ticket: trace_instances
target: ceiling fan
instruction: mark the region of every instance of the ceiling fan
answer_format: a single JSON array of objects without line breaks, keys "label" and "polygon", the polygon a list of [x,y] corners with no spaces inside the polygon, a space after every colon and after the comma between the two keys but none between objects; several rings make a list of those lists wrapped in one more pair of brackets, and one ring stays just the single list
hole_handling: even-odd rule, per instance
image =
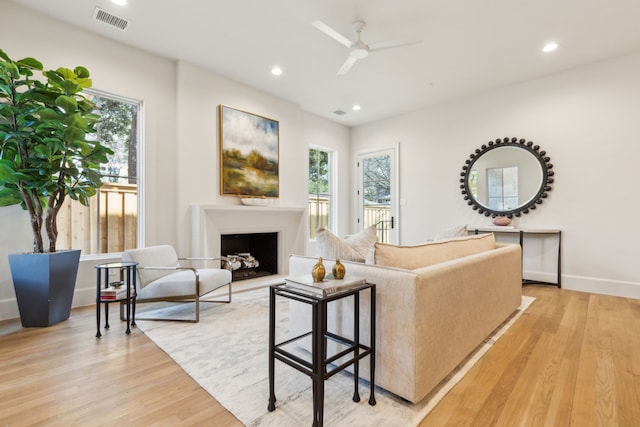
[{"label": "ceiling fan", "polygon": [[380,42],[368,45],[361,40],[360,36],[367,24],[363,21],[356,21],[352,24],[357,36],[356,40],[352,41],[322,21],[316,20],[311,24],[316,28],[345,46],[349,49],[349,56],[345,62],[337,72],[338,75],[345,75],[357,60],[366,58],[371,52],[418,43],[421,40],[397,41],[390,41]]}]

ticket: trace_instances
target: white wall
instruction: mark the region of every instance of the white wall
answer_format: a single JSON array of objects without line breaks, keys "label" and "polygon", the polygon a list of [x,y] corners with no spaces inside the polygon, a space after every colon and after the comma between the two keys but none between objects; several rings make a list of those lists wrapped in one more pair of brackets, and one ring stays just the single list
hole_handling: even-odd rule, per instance
[{"label": "white wall", "polygon": [[[339,181],[348,182],[349,152],[349,129],[343,126],[303,111],[295,104],[264,93],[210,72],[198,66],[180,61],[177,67],[178,140],[180,144],[177,155],[178,179],[177,187],[178,197],[177,207],[179,248],[183,254],[190,249],[190,207],[195,204],[206,205],[240,205],[237,196],[220,196],[219,143],[219,123],[218,108],[221,104],[270,118],[279,122],[280,137],[279,156],[280,196],[272,206],[307,208],[308,146],[319,145],[339,151]],[[348,191],[339,193],[339,203],[347,208],[341,211],[338,227],[346,231],[348,227]],[[315,245],[309,243],[308,250],[314,250]]]},{"label": "white wall", "polygon": [[[238,204],[236,197],[220,196],[219,184],[218,107],[221,103],[280,121],[280,195],[277,206],[306,208],[307,147],[311,143],[337,147],[344,152],[339,155],[349,158],[349,129],[304,112],[297,105],[248,87],[191,64],[169,60],[110,40],[67,25],[8,2],[0,2],[0,16],[4,18],[0,30],[1,48],[14,59],[30,56],[40,59],[47,68],[82,65],[90,69],[95,88],[129,97],[143,100],[145,153],[143,163],[145,216],[144,245],[168,243],[176,246],[181,253],[187,255],[190,248],[190,206],[196,204]],[[7,259],[9,253],[30,252],[32,239],[27,215],[17,207],[0,208],[0,320],[18,317],[18,312]],[[95,265],[112,259],[92,257],[82,259],[74,297],[74,306],[89,305],[95,302]],[[347,212],[341,215],[341,229],[348,229]],[[341,163],[341,178],[347,174],[348,162]],[[348,206],[346,195],[340,198]]]},{"label": "white wall", "polygon": [[[305,131],[305,140],[307,144],[333,150],[337,153],[335,166],[337,181],[335,199],[338,209],[338,215],[335,232],[339,236],[346,235],[353,231],[350,228],[351,219],[350,210],[350,201],[353,197],[349,183],[352,160],[350,154],[350,129],[341,125],[327,121],[314,115],[306,113],[304,117]],[[317,254],[315,240],[307,240],[307,254],[312,255]],[[308,189],[306,180],[302,180],[304,185],[305,204],[307,200]],[[304,159],[304,174],[308,177],[308,159]]]},{"label": "white wall", "polygon": [[[172,189],[176,180],[176,170],[174,164],[176,146],[175,107],[175,67],[172,61],[153,55],[55,21],[9,2],[0,2],[0,14],[3,18],[3,23],[0,27],[1,48],[14,59],[32,56],[40,60],[48,68],[86,66],[90,71],[94,84],[94,88],[144,101],[145,137],[146,141],[145,180],[151,184],[144,195],[147,208],[145,218],[147,242],[174,241],[176,237],[175,211],[162,206],[175,206],[175,191],[162,192],[157,190],[164,188]],[[18,252],[30,252],[32,237],[26,213],[15,207],[0,208],[3,232],[0,253],[0,319],[18,317],[17,307],[6,254]],[[94,265],[107,260],[82,260],[74,298],[74,305],[86,305],[95,301],[95,278]]]},{"label": "white wall", "polygon": [[[369,145],[387,145],[400,141],[400,197],[408,202],[400,211],[401,243],[414,244],[434,236],[438,230],[464,223],[479,225],[488,224],[487,219],[471,210],[463,199],[459,187],[460,172],[465,160],[480,145],[496,138],[508,136],[532,140],[548,153],[554,166],[556,180],[547,200],[536,210],[515,220],[513,225],[534,228],[561,228],[563,233],[563,288],[640,297],[640,274],[636,266],[638,234],[634,228],[640,204],[637,192],[636,166],[640,155],[640,53],[595,64],[548,77],[481,94],[470,98],[352,129],[352,153]],[[554,246],[547,247],[533,243],[536,257],[544,250],[545,266],[553,268]]]}]

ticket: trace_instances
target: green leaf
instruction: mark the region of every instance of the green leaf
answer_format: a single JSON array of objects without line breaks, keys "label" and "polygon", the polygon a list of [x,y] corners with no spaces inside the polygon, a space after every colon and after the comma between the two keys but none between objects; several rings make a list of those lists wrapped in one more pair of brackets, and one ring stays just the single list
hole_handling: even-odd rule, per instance
[{"label": "green leaf", "polygon": [[58,112],[54,110],[49,108],[45,108],[40,111],[40,118],[43,120],[56,120],[60,119],[60,115]]},{"label": "green leaf", "polygon": [[78,85],[84,89],[91,88],[92,86],[92,79],[87,78],[83,78],[77,80]]},{"label": "green leaf", "polygon": [[61,95],[56,100],[56,105],[63,109],[69,115],[75,112],[78,106],[77,102],[74,98],[69,96]]},{"label": "green leaf", "polygon": [[43,74],[48,80],[51,84],[55,84],[57,86],[61,84],[64,80],[63,76],[61,75],[57,72],[52,70],[47,70],[49,71],[44,71]]},{"label": "green leaf", "polygon": [[71,69],[63,67],[56,68],[56,72],[60,75],[65,79],[74,79],[77,77],[76,75]]},{"label": "green leaf", "polygon": [[12,163],[8,160],[4,159],[0,159],[0,183],[16,183],[16,170],[12,167]]},{"label": "green leaf", "polygon": [[74,81],[72,80],[67,79],[62,82],[61,83],[60,85],[67,94],[75,94],[81,91],[81,86]]},{"label": "green leaf", "polygon": [[21,196],[20,196],[18,191],[10,188],[4,187],[0,187],[0,207],[12,206],[17,204],[21,204],[23,201]]},{"label": "green leaf", "polygon": [[39,61],[31,57],[28,57],[17,61],[17,64],[31,69],[42,70],[43,70],[43,64]]},{"label": "green leaf", "polygon": [[66,140],[70,142],[84,141],[85,134],[82,130],[77,128],[78,127],[70,127],[65,130],[64,135]]},{"label": "green leaf", "polygon": [[41,155],[44,158],[50,158],[52,155],[52,149],[51,145],[39,145],[33,148],[34,152]]},{"label": "green leaf", "polygon": [[86,68],[82,66],[77,66],[74,70],[74,72],[77,76],[79,78],[85,79],[89,77],[90,75],[89,70]]},{"label": "green leaf", "polygon": [[20,76],[19,69],[17,65],[15,63],[11,62],[6,64],[7,73],[10,74],[13,79],[18,79]]},{"label": "green leaf", "polygon": [[1,49],[0,50],[0,58],[4,59],[5,61],[10,62],[11,60],[7,54]]}]

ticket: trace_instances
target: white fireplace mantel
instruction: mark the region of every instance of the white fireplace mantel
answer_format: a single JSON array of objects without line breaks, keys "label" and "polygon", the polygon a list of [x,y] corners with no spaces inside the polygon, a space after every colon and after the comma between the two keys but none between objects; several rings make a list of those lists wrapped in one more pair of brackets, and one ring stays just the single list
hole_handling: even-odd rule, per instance
[{"label": "white fireplace mantel", "polygon": [[284,274],[288,273],[288,254],[305,254],[306,231],[305,208],[247,206],[241,205],[192,205],[192,234],[191,238],[192,246],[191,252],[193,257],[221,257],[220,236],[224,234],[232,234],[274,232],[278,232],[278,274]]}]

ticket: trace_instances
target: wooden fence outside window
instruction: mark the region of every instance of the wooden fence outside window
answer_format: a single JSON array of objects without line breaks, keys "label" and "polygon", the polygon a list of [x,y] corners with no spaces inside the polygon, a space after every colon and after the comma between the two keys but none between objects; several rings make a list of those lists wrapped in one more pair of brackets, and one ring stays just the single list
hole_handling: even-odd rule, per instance
[{"label": "wooden fence outside window", "polygon": [[58,248],[66,248],[81,249],[83,255],[106,253],[114,253],[136,248],[137,244],[137,211],[138,201],[136,184],[126,184],[104,183],[96,196],[89,199],[90,204],[87,208],[78,202],[67,198],[58,218],[58,229],[60,233],[58,237]]},{"label": "wooden fence outside window", "polygon": [[[317,236],[317,229],[328,226],[329,212],[329,200],[326,198],[319,198],[314,196],[309,198],[308,202],[309,218],[309,229],[310,239],[315,239]],[[364,207],[364,227],[368,227],[375,224],[380,224],[381,221],[389,221],[391,218],[391,210],[390,206],[380,205],[370,205]],[[378,241],[383,242],[389,242],[391,230],[386,227],[378,226],[377,229],[378,237]],[[387,224],[384,222],[381,224]]]}]

